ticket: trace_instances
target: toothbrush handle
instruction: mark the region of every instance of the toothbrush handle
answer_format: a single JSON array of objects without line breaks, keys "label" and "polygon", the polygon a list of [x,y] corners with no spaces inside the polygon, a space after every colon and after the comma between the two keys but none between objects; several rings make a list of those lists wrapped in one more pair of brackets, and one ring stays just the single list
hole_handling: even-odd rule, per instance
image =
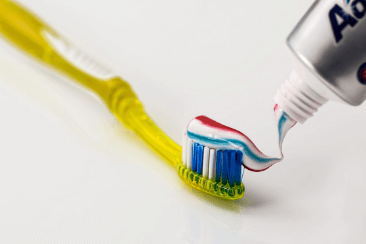
[{"label": "toothbrush handle", "polygon": [[52,29],[23,7],[9,0],[0,0],[0,32],[9,40],[18,47],[30,55],[43,62],[94,91],[104,100],[112,112],[128,127],[132,129],[158,153],[174,165],[181,161],[181,148],[162,131],[149,117],[145,112],[141,103],[127,82],[120,78],[115,76],[104,78],[89,72],[70,60],[67,55],[62,55],[61,51],[73,51],[68,43]]},{"label": "toothbrush handle", "polygon": [[43,59],[45,48],[46,42],[40,32],[44,29],[49,29],[49,27],[38,19],[25,9],[13,2],[6,0],[0,0],[0,29],[1,33],[19,47],[21,48],[29,54],[40,59]]},{"label": "toothbrush handle", "polygon": [[12,43],[26,53],[35,58],[42,61],[49,66],[74,79],[83,85],[99,93],[106,88],[101,79],[91,75],[81,69],[64,57],[50,41],[47,37],[50,36],[66,47],[70,46],[67,42],[46,24],[42,22],[39,18],[23,7],[13,1],[5,0],[0,0],[0,32]]}]

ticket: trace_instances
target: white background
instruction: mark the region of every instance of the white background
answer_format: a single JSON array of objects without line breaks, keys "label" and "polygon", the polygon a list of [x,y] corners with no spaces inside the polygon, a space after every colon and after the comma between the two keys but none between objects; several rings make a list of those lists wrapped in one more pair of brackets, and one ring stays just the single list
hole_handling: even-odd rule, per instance
[{"label": "white background", "polygon": [[[10,47],[2,44],[0,52],[0,243],[9,244],[78,243],[261,243],[365,243],[366,223],[366,127],[366,104],[356,107],[330,102],[303,125],[297,125],[289,132],[284,144],[285,160],[264,172],[258,173],[246,171],[243,179],[246,189],[245,198],[232,202],[217,199],[197,191],[183,183],[173,168],[153,152],[133,133],[123,128],[95,95],[78,86],[37,69],[12,54]],[[287,36],[311,4],[313,0],[264,0],[260,1],[186,0],[157,0],[153,1],[131,0],[24,0],[20,1],[71,41],[82,45],[84,49],[95,54],[113,68],[131,84],[153,119],[178,143],[183,129],[193,117],[203,114],[247,134],[263,152],[272,156],[279,156],[276,133],[273,117],[273,96],[292,68],[285,42]]]}]

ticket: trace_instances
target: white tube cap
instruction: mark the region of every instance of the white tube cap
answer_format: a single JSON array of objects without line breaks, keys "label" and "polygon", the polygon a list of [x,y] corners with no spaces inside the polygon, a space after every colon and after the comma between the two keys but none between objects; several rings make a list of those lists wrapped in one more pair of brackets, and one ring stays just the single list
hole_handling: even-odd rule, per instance
[{"label": "white tube cap", "polygon": [[291,118],[302,124],[315,113],[318,109],[320,107],[328,101],[328,100],[320,95],[311,88],[304,82],[301,80],[295,71],[292,71],[290,75],[288,80],[278,89],[274,99],[281,109],[287,113]]}]

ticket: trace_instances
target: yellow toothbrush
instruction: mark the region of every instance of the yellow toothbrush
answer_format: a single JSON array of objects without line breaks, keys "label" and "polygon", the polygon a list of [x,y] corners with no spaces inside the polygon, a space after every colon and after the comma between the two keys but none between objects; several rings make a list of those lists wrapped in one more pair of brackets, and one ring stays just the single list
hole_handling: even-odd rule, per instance
[{"label": "yellow toothbrush", "polygon": [[234,187],[227,187],[219,186],[211,181],[187,172],[183,166],[182,159],[182,148],[166,135],[152,120],[145,112],[143,106],[128,83],[121,78],[115,75],[107,69],[79,51],[47,25],[23,7],[13,1],[5,0],[0,0],[0,32],[10,41],[25,52],[69,77],[90,89],[99,95],[109,108],[124,125],[134,131],[155,151],[175,167],[183,180],[192,186],[207,193],[223,198],[232,200],[240,198],[244,195],[244,186],[240,181],[240,184]]}]

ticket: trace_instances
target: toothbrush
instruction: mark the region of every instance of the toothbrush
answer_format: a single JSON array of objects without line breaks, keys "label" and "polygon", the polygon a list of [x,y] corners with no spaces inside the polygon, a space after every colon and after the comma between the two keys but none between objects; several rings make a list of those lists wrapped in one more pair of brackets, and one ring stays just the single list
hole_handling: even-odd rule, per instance
[{"label": "toothbrush", "polygon": [[197,117],[191,121],[183,134],[182,148],[166,135],[152,120],[145,112],[142,104],[128,83],[104,66],[91,59],[73,46],[48,26],[27,10],[18,4],[8,0],[0,0],[0,32],[10,41],[25,52],[52,68],[69,77],[95,92],[106,104],[112,113],[127,127],[134,131],[157,153],[176,168],[180,177],[191,186],[201,191],[224,199],[233,200],[243,197],[245,190],[242,180],[244,170],[242,166],[253,171],[263,171],[283,159],[282,148],[282,143],[287,131],[297,123],[276,105],[275,107],[275,117],[277,122],[279,134],[279,145],[281,153],[281,158],[273,158],[263,155],[250,139],[240,132],[217,122],[204,116]]}]

